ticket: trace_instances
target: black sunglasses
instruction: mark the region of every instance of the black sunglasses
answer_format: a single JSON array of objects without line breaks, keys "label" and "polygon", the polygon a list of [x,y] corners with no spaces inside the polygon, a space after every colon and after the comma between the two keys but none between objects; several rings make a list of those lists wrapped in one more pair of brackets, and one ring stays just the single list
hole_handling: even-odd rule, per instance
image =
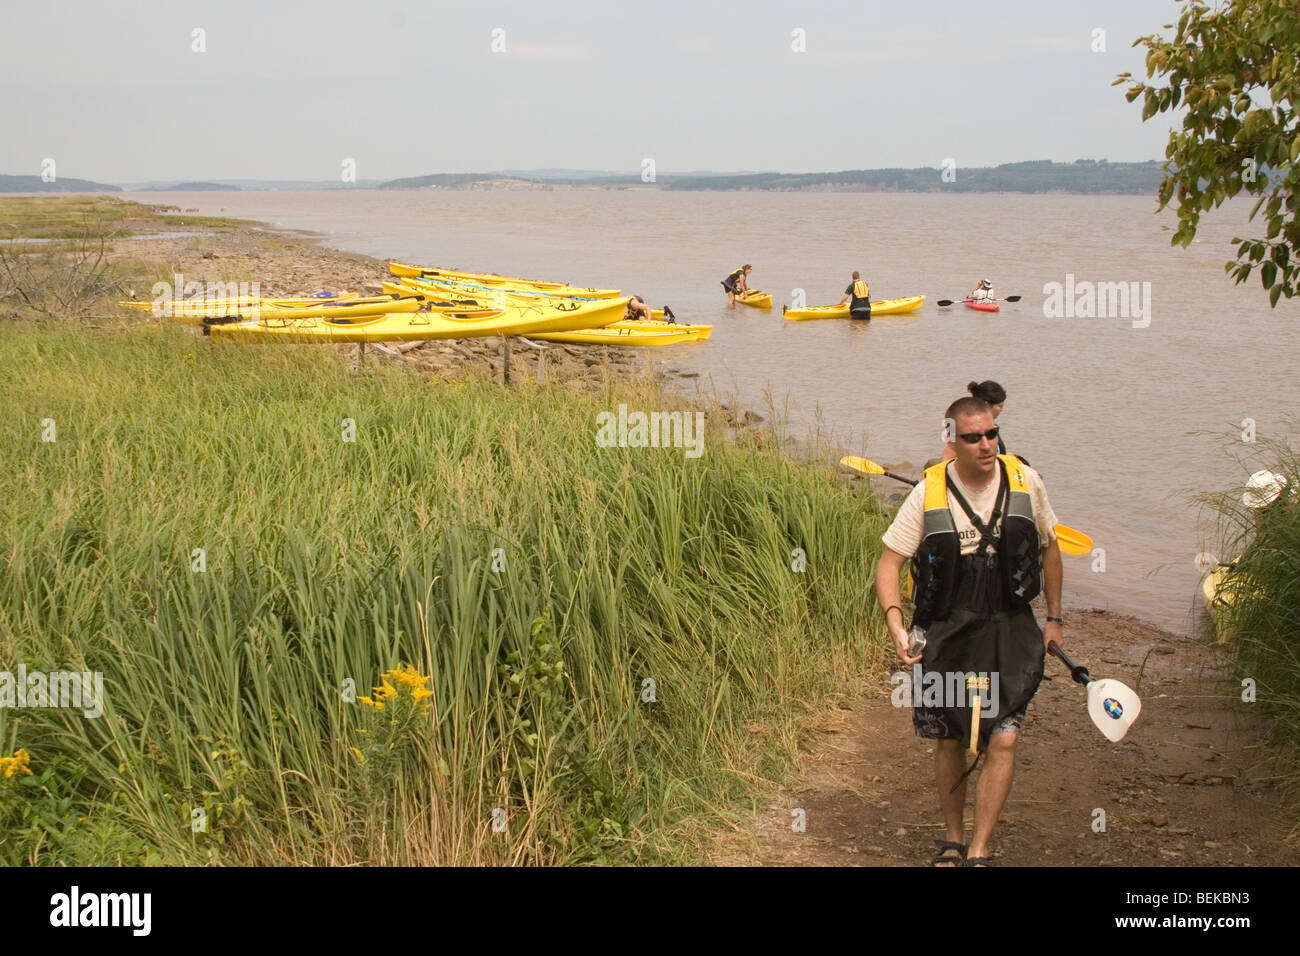
[{"label": "black sunglasses", "polygon": [[991,429],[982,433],[978,432],[962,433],[958,436],[964,441],[969,444],[975,444],[979,442],[981,438],[986,438],[990,440],[994,440],[998,438],[1000,427],[996,426]]}]

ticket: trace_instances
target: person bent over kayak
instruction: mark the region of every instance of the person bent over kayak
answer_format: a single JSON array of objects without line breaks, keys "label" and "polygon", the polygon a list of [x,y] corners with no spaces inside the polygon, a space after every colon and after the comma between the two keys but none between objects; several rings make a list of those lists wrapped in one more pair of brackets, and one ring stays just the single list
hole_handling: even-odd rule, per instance
[{"label": "person bent over kayak", "polygon": [[752,265],[747,264],[732,271],[721,283],[728,296],[728,304],[733,305],[737,294],[743,296],[748,293],[747,276],[752,270]]},{"label": "person bent over kayak", "polygon": [[628,298],[624,318],[626,320],[649,320],[651,317],[651,311],[642,298],[634,295]]},{"label": "person bent over kayak", "polygon": [[850,317],[854,319],[870,320],[871,312],[868,283],[861,279],[858,271],[853,271],[852,276],[852,281],[845,291],[844,296],[838,304],[850,303]]},{"label": "person bent over kayak", "polygon": [[[876,587],[898,655],[909,666],[920,664],[921,685],[913,684],[913,724],[918,737],[935,741],[936,779],[947,832],[934,866],[989,866],[989,842],[1012,783],[1017,738],[1030,701],[1042,677],[1046,646],[1051,640],[1063,644],[1061,612],[1062,563],[1052,527],[1057,522],[1040,476],[1012,455],[998,455],[992,411],[986,402],[967,396],[951,404],[944,416],[957,424],[951,446],[956,459],[929,467],[883,536],[885,548],[877,569]],[[963,819],[967,774],[963,752],[970,745],[986,758],[977,782],[974,830],[969,846],[965,845]],[[914,626],[925,632],[924,648],[909,651],[910,637],[900,599],[899,574],[905,560],[912,559]],[[1047,624],[1041,630],[1029,605],[1040,592],[1046,596]]]},{"label": "person bent over kayak", "polygon": [[982,279],[967,297],[968,300],[979,301],[995,301],[996,297],[991,281],[987,279]]}]

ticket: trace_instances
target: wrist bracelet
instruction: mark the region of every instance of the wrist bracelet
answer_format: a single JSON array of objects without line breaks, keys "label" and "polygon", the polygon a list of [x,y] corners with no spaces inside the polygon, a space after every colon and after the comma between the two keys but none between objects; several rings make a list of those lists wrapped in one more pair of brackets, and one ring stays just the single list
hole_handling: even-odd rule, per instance
[{"label": "wrist bracelet", "polygon": [[1055,623],[1059,624],[1063,626],[1063,618],[1059,617],[1047,616],[1046,621],[1050,623]]},{"label": "wrist bracelet", "polygon": [[903,613],[902,608],[898,605],[891,605],[885,608],[884,614],[888,623],[888,614],[889,610],[894,609],[898,609],[900,612],[900,622],[903,617]]}]

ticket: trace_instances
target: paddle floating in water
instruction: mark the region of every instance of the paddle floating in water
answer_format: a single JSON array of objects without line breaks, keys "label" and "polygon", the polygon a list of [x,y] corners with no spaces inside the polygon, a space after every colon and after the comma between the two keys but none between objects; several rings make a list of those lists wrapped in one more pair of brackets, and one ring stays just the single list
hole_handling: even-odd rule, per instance
[{"label": "paddle floating in water", "polygon": [[[936,300],[936,305],[942,307],[950,306],[954,304],[967,301],[964,299],[957,300],[947,299]],[[1013,295],[1000,300],[983,300],[986,301],[996,301],[1017,302],[1021,300],[1022,296],[1018,295]]]}]

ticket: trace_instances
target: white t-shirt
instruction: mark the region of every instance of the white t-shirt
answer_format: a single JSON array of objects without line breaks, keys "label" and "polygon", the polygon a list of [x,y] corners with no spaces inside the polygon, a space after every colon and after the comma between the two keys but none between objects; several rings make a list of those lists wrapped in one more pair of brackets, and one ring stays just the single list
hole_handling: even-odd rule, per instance
[{"label": "white t-shirt", "polygon": [[[991,518],[1000,485],[1000,475],[994,478],[982,493],[976,494],[957,478],[955,462],[949,462],[947,471],[949,509],[953,516],[960,542],[962,555],[976,554],[981,536],[951,492],[954,482],[981,522],[987,523]],[[883,543],[892,550],[910,559],[916,552],[924,538],[924,508],[925,482],[923,478],[904,501],[891,525],[882,536]],[[1058,522],[1050,504],[1041,477],[1029,466],[1021,466],[1028,486],[1041,545],[1046,548],[1055,537],[1053,526]],[[1001,536],[1002,521],[995,530],[995,536]]]}]

